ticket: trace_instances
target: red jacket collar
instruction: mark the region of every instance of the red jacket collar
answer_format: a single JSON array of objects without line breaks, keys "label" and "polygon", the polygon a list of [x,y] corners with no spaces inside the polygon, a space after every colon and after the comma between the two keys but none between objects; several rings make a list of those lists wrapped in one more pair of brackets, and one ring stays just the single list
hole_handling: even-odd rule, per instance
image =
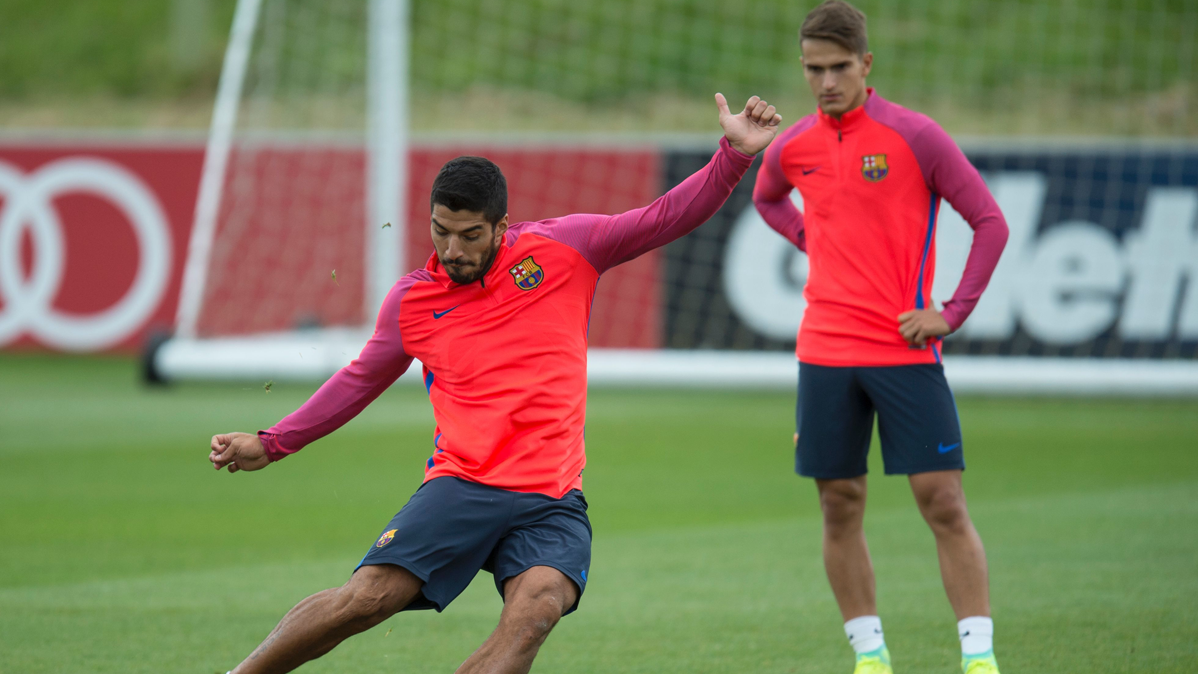
[{"label": "red jacket collar", "polygon": [[817,108],[817,112],[820,123],[824,124],[837,131],[849,132],[862,126],[868,118],[866,108],[870,106],[870,102],[875,96],[873,87],[867,87],[867,98],[863,104],[845,113],[838,119],[830,115],[825,114],[822,110]]},{"label": "red jacket collar", "polygon": [[[506,271],[506,262],[510,249],[504,236],[494,261],[482,280],[484,286],[490,286],[502,280],[502,276]],[[440,263],[435,250],[427,262],[425,268],[435,280],[447,289],[452,289],[463,285],[452,281]]]}]

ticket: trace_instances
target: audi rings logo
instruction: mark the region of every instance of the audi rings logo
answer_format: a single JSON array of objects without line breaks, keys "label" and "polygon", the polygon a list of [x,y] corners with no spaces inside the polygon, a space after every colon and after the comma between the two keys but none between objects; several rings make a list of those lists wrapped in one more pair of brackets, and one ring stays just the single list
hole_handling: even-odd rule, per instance
[{"label": "audi rings logo", "polygon": [[[120,342],[141,326],[158,305],[166,288],[171,262],[171,235],[164,212],[152,191],[136,176],[117,164],[97,159],[71,158],[57,160],[27,174],[7,163],[0,162],[0,276],[0,346],[29,333],[48,346],[76,352],[106,348]],[[134,230],[139,250],[139,264],[133,283],[119,301],[100,312],[82,316],[66,314],[55,309],[52,304],[62,282],[65,270],[64,230],[52,200],[67,193],[89,193],[110,201],[121,209]],[[33,244],[32,268],[26,279],[22,271],[21,244],[23,232],[29,231]]]}]

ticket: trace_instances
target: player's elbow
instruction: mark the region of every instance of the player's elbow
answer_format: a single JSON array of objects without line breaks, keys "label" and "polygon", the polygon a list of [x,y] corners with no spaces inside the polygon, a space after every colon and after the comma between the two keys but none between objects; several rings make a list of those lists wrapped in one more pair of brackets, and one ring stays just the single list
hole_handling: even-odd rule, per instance
[{"label": "player's elbow", "polygon": [[984,242],[985,247],[1003,251],[1009,239],[1009,228],[1001,212],[996,208],[991,211],[986,211],[968,219],[970,226],[974,231],[975,242]]},{"label": "player's elbow", "polygon": [[1005,247],[1009,239],[1010,231],[1004,217],[999,213],[996,218],[995,235],[996,243],[1000,249]]},{"label": "player's elbow", "polygon": [[768,198],[762,191],[759,185],[755,187],[752,199],[755,207],[758,212],[763,218],[768,217],[769,212],[778,204],[779,200]]},{"label": "player's elbow", "polygon": [[[1002,252],[1005,248],[1009,239],[1009,228],[1001,213],[997,213],[990,221],[986,235],[986,239],[989,243],[989,248],[993,250],[995,256],[1000,256]],[[975,231],[975,240],[978,235]]]},{"label": "player's elbow", "polygon": [[762,199],[755,196],[753,200],[756,209],[766,223],[772,228],[776,230],[778,229],[777,221],[781,219],[782,215],[781,208],[785,208],[783,202],[778,200],[774,200]]}]

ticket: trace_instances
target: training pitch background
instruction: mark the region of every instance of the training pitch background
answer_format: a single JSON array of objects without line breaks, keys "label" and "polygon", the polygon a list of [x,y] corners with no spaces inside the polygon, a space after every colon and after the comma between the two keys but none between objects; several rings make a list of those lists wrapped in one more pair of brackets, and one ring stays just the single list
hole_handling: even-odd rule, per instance
[{"label": "training pitch background", "polygon": [[[420,483],[432,438],[431,410],[423,394],[392,389],[347,428],[260,473],[217,474],[205,460],[212,433],[265,428],[304,401],[314,386],[197,385],[151,390],[137,384],[135,362],[117,358],[69,358],[13,353],[0,355],[0,672],[226,672],[254,647],[296,601],[344,581],[362,554]],[[534,672],[820,673],[850,670],[852,658],[820,563],[818,506],[812,484],[792,474],[793,394],[598,390],[590,394],[586,488],[595,535],[591,580],[578,613],[564,619],[542,650]],[[997,654],[1005,672],[1184,672],[1198,660],[1198,445],[1198,401],[960,399],[967,460],[966,490],[990,559]],[[959,672],[954,619],[941,588],[933,542],[901,477],[883,478],[874,447],[867,528],[878,579],[880,613],[899,672]],[[452,672],[493,629],[501,604],[485,572],[445,613],[402,613],[305,668],[311,672]]]}]

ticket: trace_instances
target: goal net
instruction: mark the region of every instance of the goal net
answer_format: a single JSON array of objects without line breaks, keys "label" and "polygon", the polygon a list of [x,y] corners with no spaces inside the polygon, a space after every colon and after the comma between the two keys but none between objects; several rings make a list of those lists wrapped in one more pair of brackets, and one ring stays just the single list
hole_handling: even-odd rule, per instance
[{"label": "goal net", "polygon": [[[797,30],[813,1],[640,0],[499,2],[495,0],[240,0],[222,76],[181,299],[173,370],[179,374],[321,377],[356,353],[387,287],[428,259],[427,194],[440,164],[458,154],[482,154],[498,162],[509,179],[512,220],[534,220],[575,212],[617,212],[646,204],[707,162],[719,135],[712,95],[718,90],[736,102],[758,93],[777,105],[787,124],[815,110],[802,75]],[[1059,2],[863,0],[875,62],[869,81],[882,96],[937,119],[984,174],[1012,228],[1011,242],[987,293],[966,325],[944,347],[964,379],[1017,372],[1024,382],[1074,378],[1076,390],[1104,390],[1088,377],[1103,369],[1174,392],[1194,384],[1198,344],[1198,86],[1198,4],[1163,0],[1070,0]],[[721,211],[696,233],[608,273],[599,285],[590,329],[593,379],[793,384],[793,339],[804,308],[805,257],[764,226],[750,203],[755,165]],[[935,301],[951,296],[972,240],[968,226],[947,206],[937,226]],[[330,353],[318,365],[296,361],[296,340],[316,340]],[[183,359],[182,342],[204,358]]]},{"label": "goal net", "polygon": [[189,338],[273,332],[318,325],[362,325],[365,321],[367,250],[367,4],[362,2],[323,3],[249,0],[239,3],[213,121],[180,304],[178,333]]}]

